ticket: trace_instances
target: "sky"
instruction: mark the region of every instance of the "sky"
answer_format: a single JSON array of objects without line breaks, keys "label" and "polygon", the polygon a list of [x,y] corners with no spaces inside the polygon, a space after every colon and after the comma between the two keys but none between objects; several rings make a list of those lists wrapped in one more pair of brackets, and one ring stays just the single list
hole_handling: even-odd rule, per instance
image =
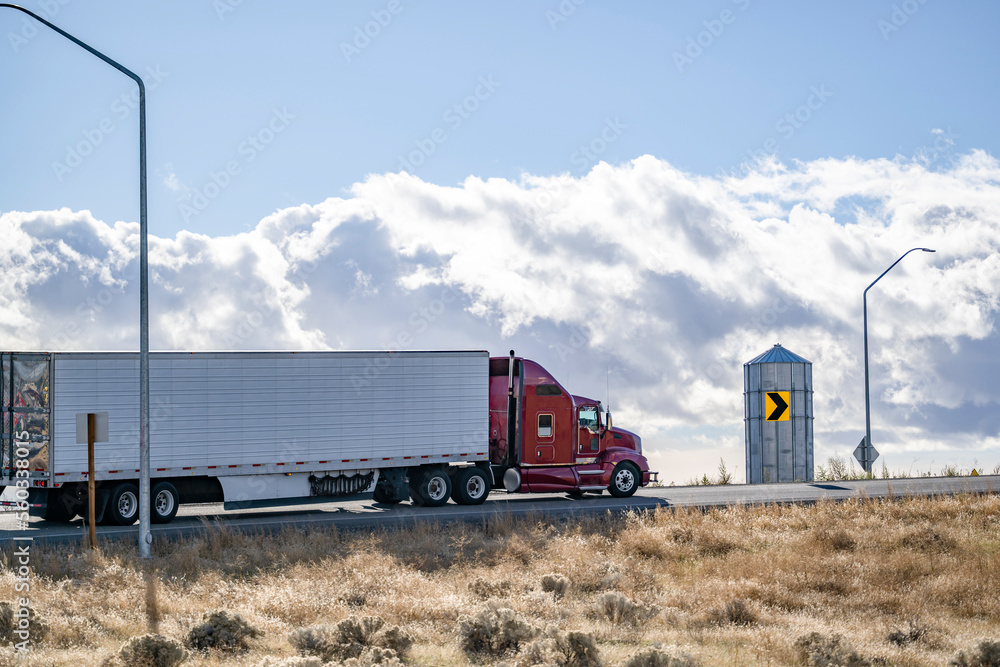
[{"label": "sky", "polygon": [[[157,349],[486,349],[500,356],[512,348],[546,367],[572,391],[610,403],[617,425],[639,432],[654,469],[678,485],[716,471],[721,459],[740,481],[744,472],[743,364],[778,343],[813,362],[816,460],[849,459],[865,430],[861,292],[905,251],[922,246],[938,252],[911,254],[869,292],[873,441],[890,471],[916,474],[949,466],[991,470],[1000,463],[1000,256],[1000,130],[997,125],[1000,6],[990,2],[919,0],[818,3],[717,0],[710,2],[322,2],[25,0],[24,5],[141,75],[146,85],[152,348]],[[0,8],[0,349],[138,349],[138,112],[133,81],[17,11]]]}]

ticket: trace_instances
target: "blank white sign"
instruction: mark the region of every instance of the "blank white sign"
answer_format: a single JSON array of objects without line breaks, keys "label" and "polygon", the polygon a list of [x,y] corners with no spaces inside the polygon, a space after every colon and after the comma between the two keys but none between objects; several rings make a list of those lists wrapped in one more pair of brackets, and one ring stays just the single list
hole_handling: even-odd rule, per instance
[{"label": "blank white sign", "polygon": [[[109,440],[108,429],[108,411],[91,413],[95,415],[95,442],[106,442]],[[76,440],[78,444],[88,444],[88,413],[76,413]]]}]

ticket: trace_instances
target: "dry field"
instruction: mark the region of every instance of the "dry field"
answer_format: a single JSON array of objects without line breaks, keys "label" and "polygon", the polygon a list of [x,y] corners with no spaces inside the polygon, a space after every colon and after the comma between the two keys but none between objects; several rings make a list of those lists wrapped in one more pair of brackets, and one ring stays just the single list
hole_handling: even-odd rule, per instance
[{"label": "dry field", "polygon": [[[280,535],[245,535],[208,525],[202,537],[156,543],[147,569],[132,544],[109,544],[95,554],[78,547],[35,546],[31,554],[30,595],[34,628],[48,627],[47,635],[25,655],[16,655],[12,646],[0,651],[0,664],[53,665],[143,664],[139,649],[126,659],[119,652],[125,641],[153,630],[169,639],[151,664],[172,665],[184,646],[185,665],[321,665],[321,659],[294,659],[297,647],[337,664],[485,665],[655,666],[660,665],[930,665],[999,663],[1000,619],[1000,495],[724,509],[705,512],[684,509],[568,523],[491,519],[487,526],[433,525],[360,534],[332,530],[288,531]],[[1,600],[16,601],[16,563],[9,546],[2,557]],[[205,614],[219,610],[240,616],[207,621]]]}]

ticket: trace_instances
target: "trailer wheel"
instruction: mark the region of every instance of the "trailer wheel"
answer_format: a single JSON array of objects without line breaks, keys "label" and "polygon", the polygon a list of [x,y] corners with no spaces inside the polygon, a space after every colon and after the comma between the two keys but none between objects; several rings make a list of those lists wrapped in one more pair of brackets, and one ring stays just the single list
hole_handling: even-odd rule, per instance
[{"label": "trailer wheel", "polygon": [[169,523],[175,516],[179,507],[179,496],[175,486],[168,482],[162,481],[153,486],[150,499],[151,511],[150,519],[152,523]]},{"label": "trailer wheel", "polygon": [[620,462],[614,469],[611,476],[611,481],[608,488],[610,492],[613,496],[623,498],[632,496],[640,485],[640,480],[639,473],[634,464],[627,462]]},{"label": "trailer wheel", "polygon": [[451,479],[447,473],[440,469],[432,469],[418,475],[415,480],[411,477],[411,497],[414,504],[419,506],[436,507],[446,504],[451,493],[452,489]]},{"label": "trailer wheel", "polygon": [[120,484],[113,488],[105,514],[105,518],[111,523],[124,526],[132,525],[139,516],[139,490],[134,484],[126,482]]},{"label": "trailer wheel", "polygon": [[485,473],[477,467],[468,467],[461,470],[455,477],[452,498],[456,503],[464,505],[477,505],[483,503],[489,494],[490,484]]}]

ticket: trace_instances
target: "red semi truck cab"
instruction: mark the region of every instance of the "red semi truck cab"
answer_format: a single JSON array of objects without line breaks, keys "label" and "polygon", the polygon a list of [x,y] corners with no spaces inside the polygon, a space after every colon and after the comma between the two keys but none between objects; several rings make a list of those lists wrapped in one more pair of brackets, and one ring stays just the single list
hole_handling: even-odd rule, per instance
[{"label": "red semi truck cab", "polygon": [[495,479],[501,481],[508,492],[567,492],[573,495],[608,490],[617,497],[630,497],[639,487],[649,484],[653,474],[643,453],[639,435],[610,425],[610,414],[605,414],[599,401],[569,393],[552,375],[536,362],[515,356],[512,352],[510,357],[491,357],[490,362],[490,460]]}]

